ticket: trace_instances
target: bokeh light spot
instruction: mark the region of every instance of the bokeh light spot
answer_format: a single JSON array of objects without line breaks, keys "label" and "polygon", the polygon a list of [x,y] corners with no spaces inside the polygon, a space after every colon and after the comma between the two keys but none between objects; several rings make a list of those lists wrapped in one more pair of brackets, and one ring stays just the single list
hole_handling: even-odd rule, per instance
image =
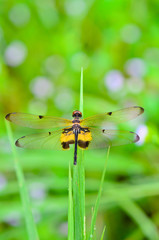
[{"label": "bokeh light spot", "polygon": [[65,112],[70,111],[72,109],[74,104],[74,100],[72,92],[68,89],[61,89],[57,94],[55,98],[55,104],[57,108]]},{"label": "bokeh light spot", "polygon": [[44,115],[47,113],[47,105],[46,103],[39,100],[34,99],[30,101],[28,107],[28,112],[39,115],[39,114]]},{"label": "bokeh light spot", "polygon": [[51,96],[52,96],[54,89],[53,83],[47,78],[44,76],[39,76],[35,78],[31,81],[30,88],[31,92],[35,95],[34,96],[41,99],[45,99],[50,97]]},{"label": "bokeh light spot", "polygon": [[39,210],[35,208],[33,208],[32,211],[33,216],[35,223],[38,223],[41,219],[41,214]]},{"label": "bokeh light spot", "polygon": [[12,226],[16,227],[20,225],[21,221],[21,216],[19,212],[17,211],[13,211],[9,213],[8,213],[4,220],[5,222]]},{"label": "bokeh light spot", "polygon": [[7,183],[6,177],[2,174],[0,174],[0,191],[1,191],[6,187]]},{"label": "bokeh light spot", "polygon": [[59,13],[56,8],[56,4],[55,1],[50,0],[48,1],[39,0],[35,0],[35,5],[37,9],[37,12],[42,23],[45,28],[49,29],[57,25],[59,21]]},{"label": "bokeh light spot", "polygon": [[53,76],[58,76],[64,71],[65,65],[64,59],[61,56],[57,55],[52,55],[54,56],[49,56],[45,61],[44,63],[44,67],[47,73],[48,73]]},{"label": "bokeh light spot", "polygon": [[30,195],[32,199],[37,200],[44,200],[46,197],[46,190],[44,184],[43,184],[39,182],[36,182],[32,183],[29,187],[30,191]]},{"label": "bokeh light spot", "polygon": [[131,78],[127,79],[127,83],[126,81],[128,89],[130,92],[138,94],[139,93],[143,90],[144,86],[144,83],[142,79],[138,78]]},{"label": "bokeh light spot", "polygon": [[71,64],[72,68],[76,71],[81,71],[81,67],[83,67],[85,69],[88,67],[89,63],[89,57],[83,52],[79,52],[75,54],[74,54],[71,59]]},{"label": "bokeh light spot", "polygon": [[140,138],[139,142],[135,143],[138,145],[143,145],[145,141],[145,139],[148,134],[148,129],[146,125],[141,125],[137,128],[136,132],[139,136]]},{"label": "bokeh light spot", "polygon": [[146,73],[146,68],[144,60],[143,60],[139,58],[132,58],[134,59],[130,59],[126,62],[125,67],[125,69],[126,73],[130,75],[130,76],[137,77],[141,77],[145,75]]},{"label": "bokeh light spot", "polygon": [[128,24],[124,26],[121,30],[121,39],[125,42],[129,44],[136,43],[134,42],[138,41],[141,35],[141,31],[138,26],[137,26],[133,24]]},{"label": "bokeh light spot", "polygon": [[158,68],[159,60],[159,48],[150,48],[146,49],[146,50],[144,54],[144,56],[145,60],[152,64],[157,65]]},{"label": "bokeh light spot", "polygon": [[71,16],[78,16],[82,14],[82,12],[83,14],[86,8],[86,3],[82,0],[72,0],[70,1],[66,1],[65,6],[66,13]]},{"label": "bokeh light spot", "polygon": [[68,222],[64,222],[60,224],[59,229],[60,233],[64,236],[67,236],[68,234]]},{"label": "bokeh light spot", "polygon": [[14,41],[10,43],[6,49],[5,52],[4,56],[5,62],[8,66],[14,67],[18,66],[23,63],[27,55],[27,48],[25,44],[23,42],[19,41]]},{"label": "bokeh light spot", "polygon": [[28,23],[30,19],[30,11],[29,7],[25,4],[24,3],[20,3],[15,5],[10,9],[9,14],[9,18],[12,23],[16,26],[18,27],[22,27]]},{"label": "bokeh light spot", "polygon": [[107,89],[111,91],[111,92],[115,92],[119,91],[123,88],[124,82],[124,78],[121,72],[117,70],[113,70],[109,71],[105,76],[104,79],[104,83]]}]

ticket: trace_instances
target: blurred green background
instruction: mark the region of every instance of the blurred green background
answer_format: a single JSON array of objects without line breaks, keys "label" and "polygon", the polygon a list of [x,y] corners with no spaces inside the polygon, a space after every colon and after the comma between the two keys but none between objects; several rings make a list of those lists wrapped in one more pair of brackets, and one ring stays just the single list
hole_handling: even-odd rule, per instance
[{"label": "blurred green background", "polygon": [[[22,1],[14,0],[6,1],[0,0],[0,7],[0,239],[7,240],[14,240],[27,239],[18,187],[13,164],[13,158],[4,123],[4,116],[10,112],[21,112],[56,116],[70,118],[73,110],[78,109],[79,103],[79,92],[80,72],[82,65],[84,69],[84,117],[135,105],[143,106],[146,112],[134,121],[124,124],[122,128],[137,132],[142,139],[138,144],[116,147],[111,149],[96,229],[96,240],[101,235],[102,229],[106,225],[105,239],[114,240],[132,240],[159,239],[159,234],[156,230],[159,226],[159,143],[158,135],[159,117],[159,30],[159,20],[158,16],[159,2],[155,0],[143,0],[119,1],[104,0],[100,1],[90,0],[86,1],[82,0],[44,0]],[[68,169],[68,164],[70,157],[73,164],[73,151],[60,152],[54,151],[36,151],[17,149],[25,175],[32,203],[32,207],[40,238],[44,240],[54,239],[59,240],[67,239]],[[106,155],[106,149],[97,151],[85,151],[86,189],[86,217],[87,229],[89,229],[92,210],[97,193]],[[20,127],[12,124],[15,139],[27,134],[38,131]]]}]

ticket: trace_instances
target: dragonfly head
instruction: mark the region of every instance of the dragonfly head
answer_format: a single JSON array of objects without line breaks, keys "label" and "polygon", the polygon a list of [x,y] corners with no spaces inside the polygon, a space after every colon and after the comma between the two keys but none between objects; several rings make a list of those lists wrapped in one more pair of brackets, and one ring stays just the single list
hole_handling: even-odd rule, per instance
[{"label": "dragonfly head", "polygon": [[76,110],[74,112],[73,110],[72,117],[77,118],[81,118],[82,117],[82,113],[80,111]]}]

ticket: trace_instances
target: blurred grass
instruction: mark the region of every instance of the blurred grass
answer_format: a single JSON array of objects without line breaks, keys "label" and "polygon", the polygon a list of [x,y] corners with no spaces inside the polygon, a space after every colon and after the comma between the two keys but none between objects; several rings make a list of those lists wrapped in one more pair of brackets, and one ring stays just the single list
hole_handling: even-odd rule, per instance
[{"label": "blurred grass", "polygon": [[[79,76],[82,65],[84,69],[84,117],[95,114],[118,109],[130,105],[139,105],[145,108],[144,116],[133,121],[122,128],[129,130],[136,131],[139,126],[145,125],[149,133],[141,146],[134,145],[112,148],[107,168],[107,178],[104,183],[103,194],[97,220],[97,239],[101,238],[103,228],[106,224],[105,238],[112,240],[144,240],[145,236],[142,230],[142,224],[137,222],[128,211],[122,209],[116,197],[128,199],[134,202],[146,216],[148,220],[158,228],[159,222],[158,189],[159,171],[158,150],[159,142],[158,125],[159,113],[158,109],[159,101],[158,95],[159,83],[158,79],[159,73],[158,64],[159,60],[158,23],[158,4],[157,0],[147,1],[120,1],[116,2],[108,1],[78,1],[23,1],[24,11],[17,11],[12,19],[17,20],[19,24],[24,21],[22,25],[15,25],[10,16],[14,13],[13,8],[21,2],[15,1],[1,1],[0,16],[0,159],[0,222],[1,238],[11,240],[25,239],[24,223],[21,218],[15,227],[9,219],[10,214],[15,211],[22,214],[18,192],[18,187],[13,167],[11,163],[12,155],[8,140],[4,123],[4,116],[8,113],[14,111],[70,117],[73,110],[78,109],[79,103]],[[18,149],[18,153],[30,193],[33,183],[43,183],[45,196],[40,198],[31,196],[32,205],[38,212],[38,231],[41,239],[53,239],[60,240],[67,239],[67,217],[68,171],[69,161],[73,156],[73,151],[68,152],[30,151]],[[102,171],[104,166],[105,156],[103,151],[85,151],[84,158],[86,181],[86,225],[90,226],[91,209],[94,205]],[[27,52],[25,59],[17,66],[9,66],[6,60],[6,52],[8,48],[16,39],[25,45]],[[40,98],[33,90],[33,79],[39,76],[43,76],[49,81],[52,94]],[[124,79],[122,87],[119,91],[115,92],[109,90],[105,83],[106,76],[113,70],[118,70]],[[144,65],[145,73],[135,76],[129,74],[127,68],[128,60],[133,60],[139,58]],[[15,140],[25,134],[31,133],[28,129],[13,126]],[[125,42],[125,36],[130,41],[136,36],[132,29],[126,30],[133,25],[139,34],[134,42]],[[129,82],[136,78],[135,84],[130,87]],[[133,73],[137,73],[139,65],[135,66]],[[50,60],[50,56],[56,57]],[[25,14],[28,9],[29,15]],[[13,53],[14,59],[17,54]]]},{"label": "blurred grass", "polygon": [[106,227],[105,226],[102,233],[101,240],[103,240],[104,239],[104,235]]},{"label": "blurred grass", "polygon": [[14,162],[14,167],[16,174],[19,187],[19,191],[23,208],[23,217],[25,220],[26,228],[29,240],[37,240],[39,239],[38,234],[34,220],[32,211],[31,207],[31,203],[29,197],[27,188],[24,177],[23,172],[23,171],[20,165],[18,156],[16,150],[15,144],[13,138],[12,131],[9,123],[5,120],[7,133],[8,135],[8,139],[9,139],[12,150],[13,160],[14,158],[13,164]]},{"label": "blurred grass", "polygon": [[109,157],[110,147],[108,147],[107,152],[106,158],[103,170],[100,184],[97,197],[96,199],[95,206],[94,206],[92,215],[91,224],[89,237],[88,239],[90,240],[94,238],[94,234],[96,227],[97,216],[100,202],[101,196],[103,189],[104,182],[107,166],[108,159]]},{"label": "blurred grass", "polygon": [[121,201],[120,202],[119,204],[123,210],[129,214],[135,221],[138,224],[142,231],[145,236],[146,237],[151,240],[155,240],[159,239],[159,235],[156,227],[153,223],[145,214],[140,208],[139,206],[132,201],[128,199],[128,200],[125,199]]}]

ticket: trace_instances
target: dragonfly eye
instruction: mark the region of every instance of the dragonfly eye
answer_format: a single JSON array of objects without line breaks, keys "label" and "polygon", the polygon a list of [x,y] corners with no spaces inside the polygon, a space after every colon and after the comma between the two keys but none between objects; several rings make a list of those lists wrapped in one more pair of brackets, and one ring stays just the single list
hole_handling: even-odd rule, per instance
[{"label": "dragonfly eye", "polygon": [[76,110],[74,112],[73,110],[72,117],[76,118],[75,117],[81,118],[82,117],[82,113],[80,111]]}]

